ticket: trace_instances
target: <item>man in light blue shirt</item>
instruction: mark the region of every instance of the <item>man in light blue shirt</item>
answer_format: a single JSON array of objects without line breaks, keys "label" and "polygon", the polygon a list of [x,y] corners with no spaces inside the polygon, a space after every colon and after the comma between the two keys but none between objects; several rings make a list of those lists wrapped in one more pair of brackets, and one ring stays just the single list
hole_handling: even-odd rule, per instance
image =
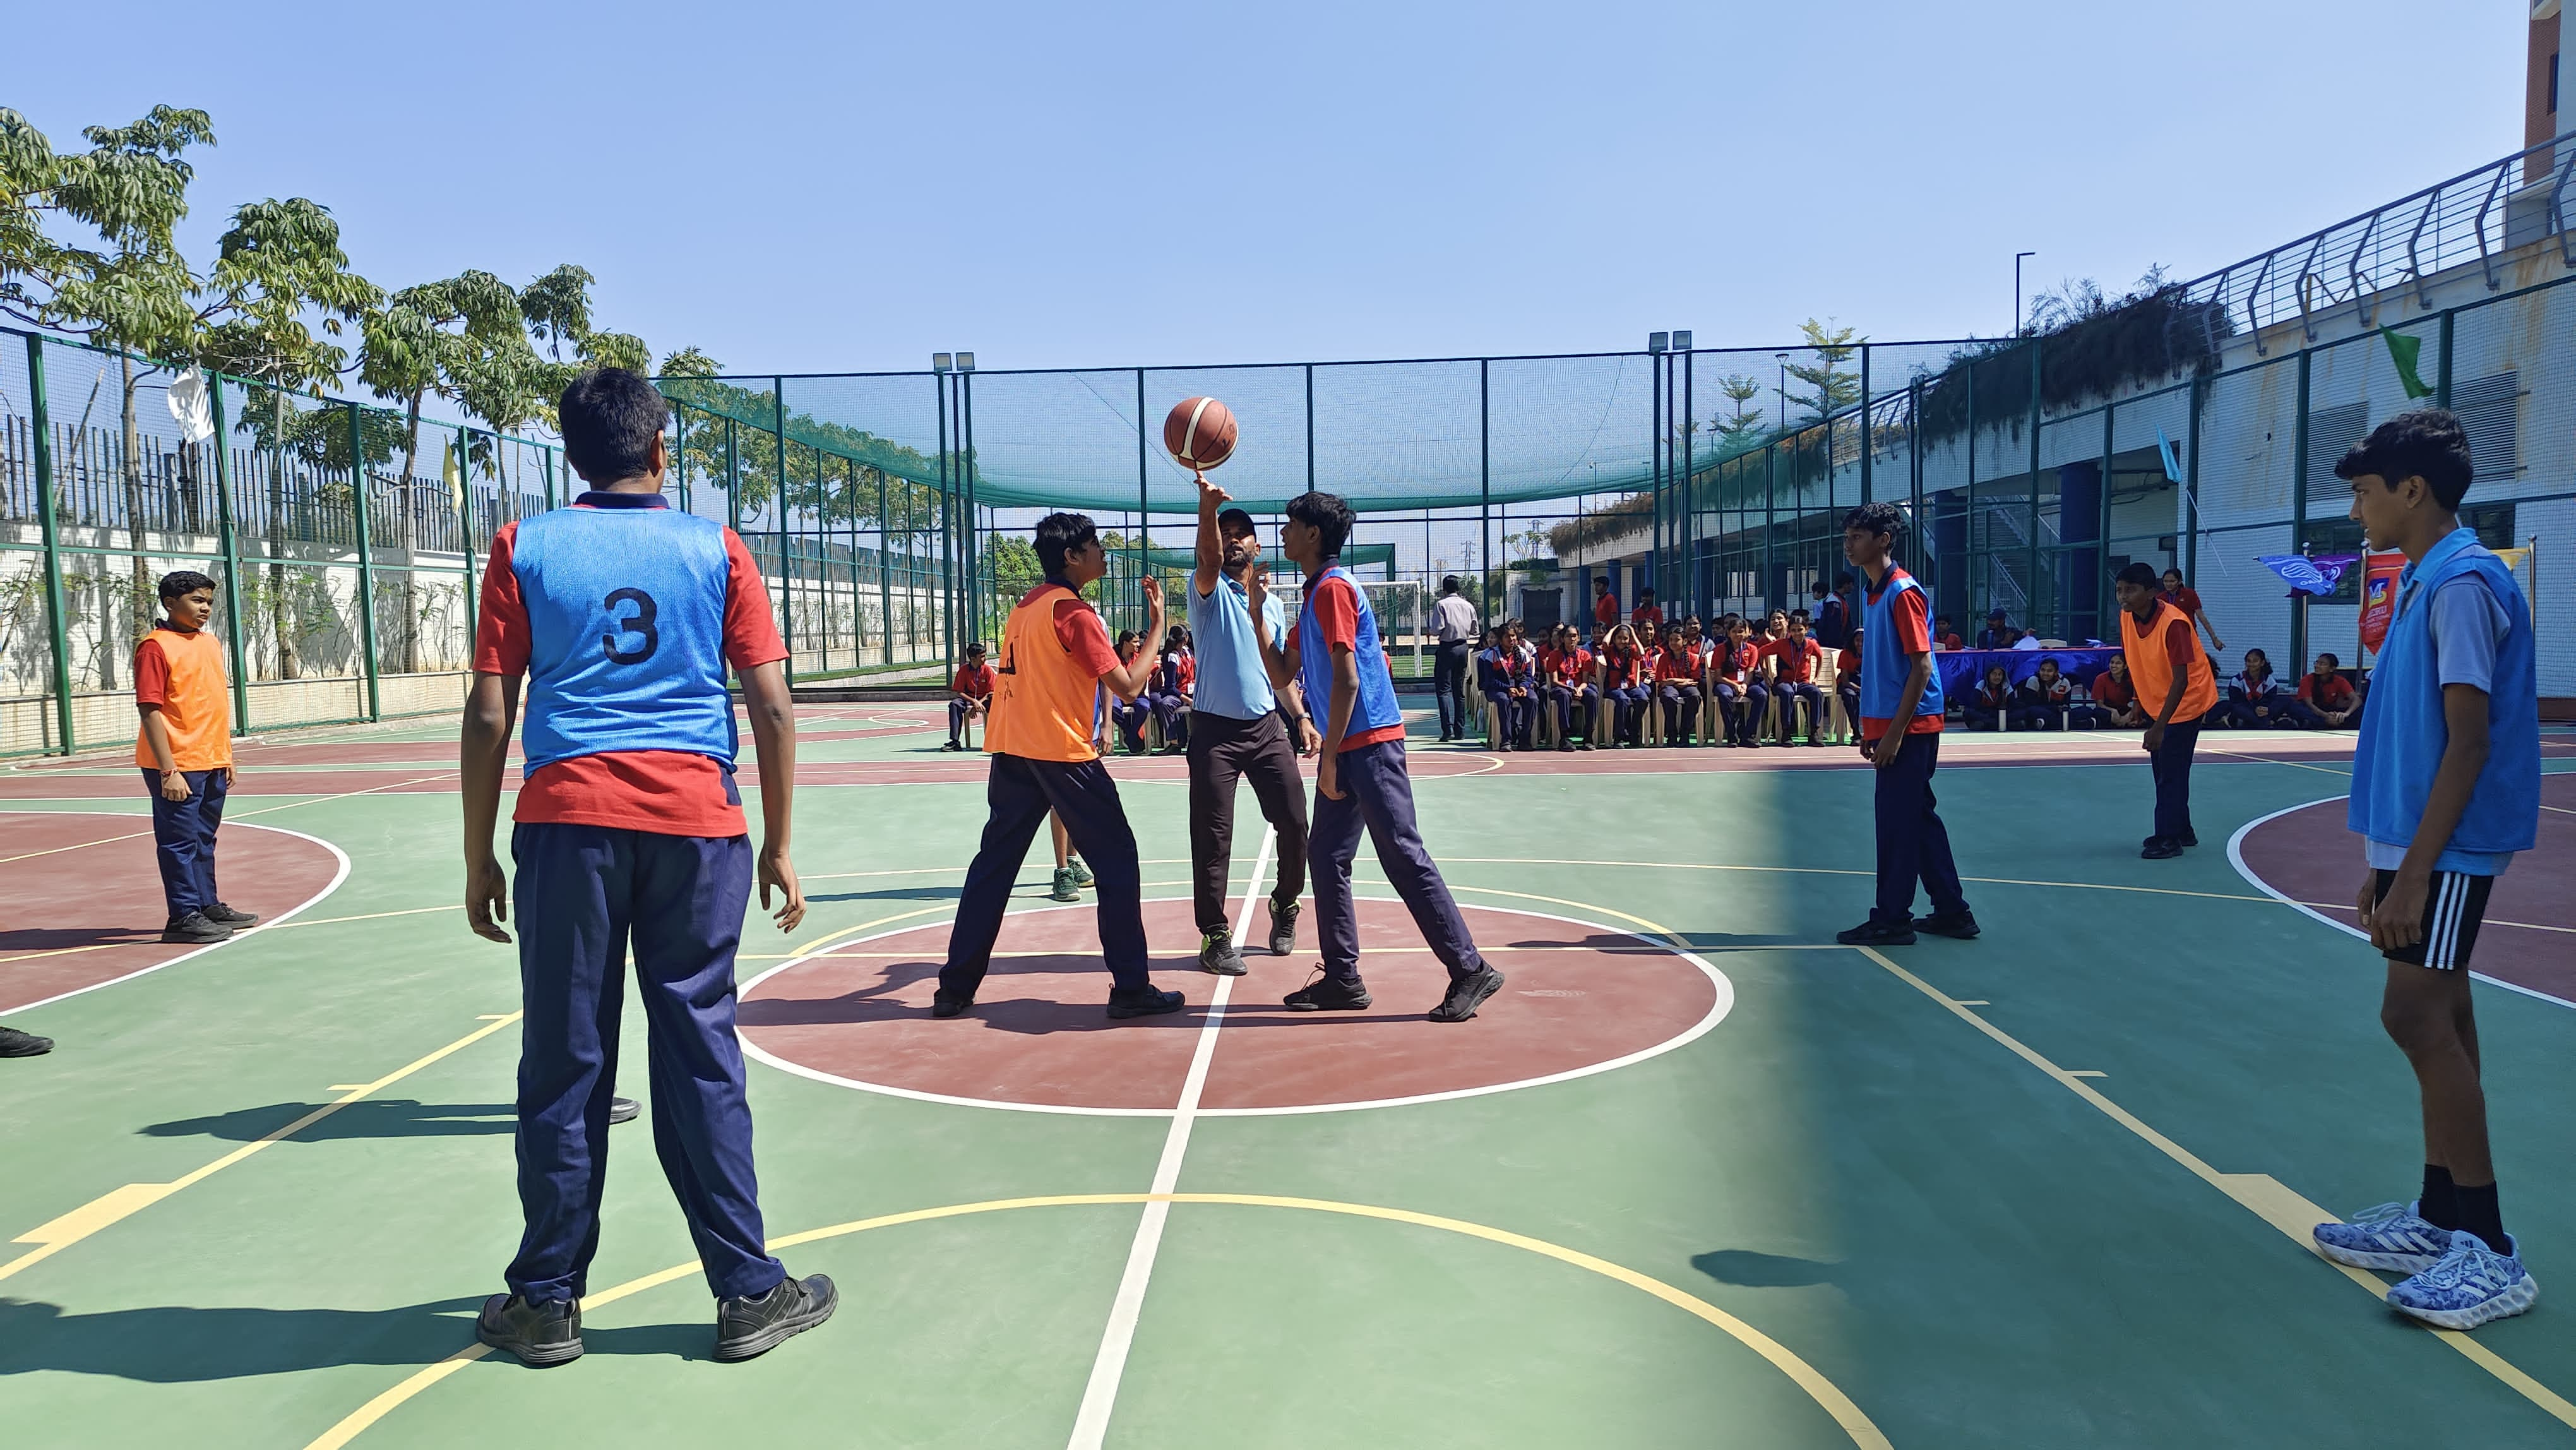
[{"label": "man in light blue shirt", "polygon": [[1252,518],[1241,509],[1221,509],[1230,496],[1200,473],[1195,570],[1186,596],[1188,625],[1196,647],[1197,676],[1187,747],[1194,910],[1202,937],[1199,964],[1212,974],[1241,975],[1245,970],[1227,913],[1237,778],[1248,778],[1264,816],[1277,835],[1278,879],[1269,903],[1268,947],[1277,956],[1293,952],[1304,879],[1307,824],[1305,788],[1296,757],[1313,753],[1320,741],[1293,681],[1282,695],[1273,691],[1253,631],[1250,609],[1259,607],[1273,639],[1286,636],[1285,610],[1258,580],[1259,547]]}]

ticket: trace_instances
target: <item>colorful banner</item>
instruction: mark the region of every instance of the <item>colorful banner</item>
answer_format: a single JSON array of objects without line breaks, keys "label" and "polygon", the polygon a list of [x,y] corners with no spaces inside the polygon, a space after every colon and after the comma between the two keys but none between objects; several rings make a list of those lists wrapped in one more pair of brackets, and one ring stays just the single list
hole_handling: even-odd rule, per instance
[{"label": "colorful banner", "polygon": [[2374,553],[2367,556],[2359,623],[2360,640],[2366,650],[2376,652],[2381,648],[2394,612],[2399,576],[2407,564],[2406,556],[2400,552]]},{"label": "colorful banner", "polygon": [[2342,575],[2360,560],[2359,554],[2311,555],[2260,555],[2257,561],[2281,576],[2297,592],[2323,597],[2334,595]]}]

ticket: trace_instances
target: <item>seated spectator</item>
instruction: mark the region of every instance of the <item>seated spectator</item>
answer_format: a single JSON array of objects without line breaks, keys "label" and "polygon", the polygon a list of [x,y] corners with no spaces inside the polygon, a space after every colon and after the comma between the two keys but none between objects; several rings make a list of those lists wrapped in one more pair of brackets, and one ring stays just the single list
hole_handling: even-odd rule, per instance
[{"label": "seated spectator", "polygon": [[981,640],[969,644],[966,659],[952,682],[952,696],[948,704],[949,737],[942,750],[959,751],[964,748],[960,737],[965,721],[971,718],[983,718],[988,715],[995,684],[994,670],[986,663],[987,647]]},{"label": "seated spectator", "polygon": [[2142,728],[2149,720],[2139,706],[2134,682],[2128,676],[2125,654],[2114,654],[2104,670],[2093,676],[2088,688],[2093,703],[2111,717],[2101,727]]},{"label": "seated spectator", "polygon": [[1542,696],[1538,668],[1538,652],[1525,637],[1525,627],[1519,619],[1510,619],[1504,625],[1501,666],[1508,697],[1513,708],[1509,738],[1512,748],[1526,751],[1532,747]]},{"label": "seated spectator", "polygon": [[1164,754],[1185,752],[1188,739],[1188,720],[1194,688],[1195,662],[1189,648],[1187,629],[1175,623],[1168,628],[1151,692],[1154,713],[1165,737]]},{"label": "seated spectator", "polygon": [[2358,727],[2361,710],[2359,696],[2351,684],[2340,675],[2338,657],[2330,652],[2318,655],[2313,673],[2300,681],[2294,700],[2284,707],[2284,713],[2294,724],[2311,729]]},{"label": "seated spectator", "polygon": [[1814,671],[1822,656],[1821,646],[1808,636],[1805,621],[1794,615],[1783,619],[1785,634],[1765,647],[1765,673],[1780,711],[1779,744],[1789,745],[1797,732],[1799,706],[1805,706],[1808,742],[1812,747],[1825,745],[1823,695],[1814,681]]},{"label": "seated spectator", "polygon": [[1758,747],[1760,727],[1770,705],[1770,694],[1761,677],[1762,652],[1755,643],[1749,621],[1731,617],[1729,639],[1719,646],[1712,671],[1711,691],[1719,706],[1721,732],[1731,744],[1742,747]]},{"label": "seated spectator", "polygon": [[1640,646],[1636,629],[1622,624],[1612,630],[1602,653],[1602,696],[1611,709],[1614,744],[1639,747],[1645,714],[1652,697],[1651,665]]},{"label": "seated spectator", "polygon": [[1664,613],[1657,601],[1656,591],[1649,587],[1639,589],[1637,606],[1631,611],[1631,623],[1640,626],[1650,624],[1661,626],[1665,620]]},{"label": "seated spectator", "polygon": [[[1122,701],[1111,695],[1108,704],[1108,713],[1130,754],[1144,754],[1147,747],[1145,732],[1147,722],[1155,715],[1150,692],[1141,692],[1134,700]],[[1137,631],[1121,630],[1114,649],[1122,666],[1131,667],[1144,648],[1144,640]]]},{"label": "seated spectator", "polygon": [[2265,652],[2255,647],[2245,652],[2243,669],[2228,681],[2225,700],[2221,707],[2226,725],[2240,729],[2280,729],[2292,723],[2286,711],[2291,699],[2273,675]]},{"label": "seated spectator", "polygon": [[1508,751],[1517,733],[1517,718],[1506,669],[1507,646],[1505,632],[1499,624],[1485,629],[1473,660],[1477,690],[1494,712],[1492,748]]},{"label": "seated spectator", "polygon": [[2069,718],[2073,696],[2073,681],[2062,673],[2055,657],[2043,659],[2036,674],[2019,688],[2011,719],[2013,729],[2064,730],[2070,728]]},{"label": "seated spectator", "polygon": [[1978,636],[1977,648],[1981,650],[2002,650],[2011,648],[2019,632],[2009,623],[2006,611],[1999,608],[1991,611],[1987,618],[1987,624]]},{"label": "seated spectator", "polygon": [[1688,625],[1669,634],[1656,662],[1655,681],[1664,714],[1666,744],[1696,744],[1702,702],[1705,665],[1700,648],[1691,640]]},{"label": "seated spectator", "polygon": [[2002,731],[2014,706],[2014,693],[2003,665],[1995,664],[1987,667],[1982,681],[1965,702],[1964,717],[1966,728],[1974,730]]},{"label": "seated spectator", "polygon": [[1860,718],[1861,629],[1854,627],[1848,631],[1849,642],[1838,654],[1836,660],[1836,692],[1842,704],[1847,728],[1857,735]]},{"label": "seated spectator", "polygon": [[1951,618],[1945,614],[1936,617],[1933,633],[1933,645],[1936,650],[1959,650],[1964,648],[1964,641],[1954,628]]},{"label": "seated spectator", "polygon": [[1563,623],[1554,632],[1550,647],[1541,653],[1541,677],[1547,695],[1557,711],[1559,751],[1577,750],[1576,737],[1581,736],[1580,750],[1595,749],[1594,726],[1600,696],[1595,656],[1582,646],[1572,625]]}]

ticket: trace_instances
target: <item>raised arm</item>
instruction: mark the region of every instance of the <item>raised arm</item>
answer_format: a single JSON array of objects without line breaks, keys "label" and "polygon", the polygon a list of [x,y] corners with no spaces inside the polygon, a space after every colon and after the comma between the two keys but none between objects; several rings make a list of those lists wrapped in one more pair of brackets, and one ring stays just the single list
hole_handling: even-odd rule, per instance
[{"label": "raised arm", "polygon": [[1196,598],[1207,599],[1215,590],[1220,575],[1223,555],[1217,516],[1230,496],[1202,472],[1193,472],[1199,493],[1193,583]]},{"label": "raised arm", "polygon": [[[1132,701],[1150,685],[1158,663],[1150,648],[1140,648],[1135,659],[1118,665],[1102,676],[1102,683],[1122,702]],[[1148,611],[1146,636],[1148,640],[1159,639],[1165,630],[1165,608],[1159,581],[1149,575],[1141,581]]]}]

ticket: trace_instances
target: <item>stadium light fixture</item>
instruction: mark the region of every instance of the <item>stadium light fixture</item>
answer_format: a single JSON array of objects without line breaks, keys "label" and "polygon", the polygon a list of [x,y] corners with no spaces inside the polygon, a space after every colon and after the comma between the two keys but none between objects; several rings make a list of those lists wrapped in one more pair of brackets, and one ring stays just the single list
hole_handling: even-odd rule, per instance
[{"label": "stadium light fixture", "polygon": [[975,370],[974,354],[970,352],[958,352],[956,356],[956,369],[961,372],[971,372]]},{"label": "stadium light fixture", "polygon": [[951,370],[952,357],[950,353],[944,352],[934,352],[932,360],[932,370],[936,373],[945,373]]},{"label": "stadium light fixture", "polygon": [[1692,350],[1692,332],[1688,330],[1676,330],[1671,335],[1671,350],[1687,353]]},{"label": "stadium light fixture", "polygon": [[1660,354],[1668,350],[1669,336],[1668,332],[1650,332],[1646,350],[1651,354]]}]

